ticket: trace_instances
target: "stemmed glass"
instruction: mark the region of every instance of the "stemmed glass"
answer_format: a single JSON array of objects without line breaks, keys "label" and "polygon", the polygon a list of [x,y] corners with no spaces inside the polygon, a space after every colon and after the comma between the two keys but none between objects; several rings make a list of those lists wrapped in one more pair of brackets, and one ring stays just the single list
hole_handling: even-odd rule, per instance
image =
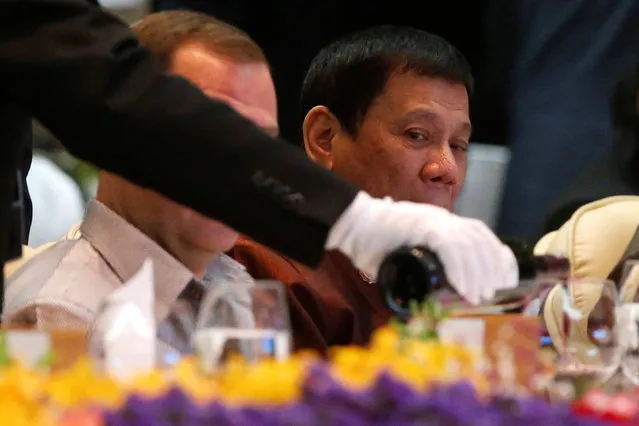
[{"label": "stemmed glass", "polygon": [[573,392],[579,393],[594,384],[598,384],[608,379],[618,366],[620,354],[616,333],[616,310],[619,304],[618,293],[614,281],[591,278],[569,278],[552,290],[546,302],[549,306],[545,308],[545,325],[554,345],[558,352],[555,383],[571,383]]},{"label": "stemmed glass", "polygon": [[252,362],[265,357],[284,359],[289,356],[291,348],[291,336],[289,315],[284,285],[276,281],[256,281],[254,285],[222,285],[207,294],[202,304],[198,318],[193,343],[199,355],[204,369],[210,371],[222,365],[232,357],[240,357],[247,361]]}]

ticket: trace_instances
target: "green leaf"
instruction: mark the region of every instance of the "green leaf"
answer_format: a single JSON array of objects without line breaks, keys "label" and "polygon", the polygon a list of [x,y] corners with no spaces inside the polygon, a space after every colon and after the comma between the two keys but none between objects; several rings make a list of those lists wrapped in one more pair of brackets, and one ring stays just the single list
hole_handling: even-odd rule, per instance
[{"label": "green leaf", "polygon": [[416,316],[420,314],[421,312],[421,308],[416,300],[412,299],[409,302],[409,307],[411,314],[411,316]]},{"label": "green leaf", "polygon": [[438,335],[436,330],[429,330],[424,333],[422,337],[422,340],[427,340],[425,341],[432,340],[436,340],[438,339]]},{"label": "green leaf", "polygon": [[7,337],[6,331],[0,331],[0,367],[4,367],[12,364],[14,360],[13,359],[10,354]]},{"label": "green leaf", "polygon": [[438,320],[443,319],[444,309],[440,303],[433,303],[433,307],[432,309],[434,318],[435,318]]}]

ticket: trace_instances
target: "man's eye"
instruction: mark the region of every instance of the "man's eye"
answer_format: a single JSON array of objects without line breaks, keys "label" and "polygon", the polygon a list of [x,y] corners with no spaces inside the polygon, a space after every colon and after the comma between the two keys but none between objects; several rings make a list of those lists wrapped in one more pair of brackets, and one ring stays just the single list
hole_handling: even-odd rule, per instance
[{"label": "man's eye", "polygon": [[450,144],[451,149],[452,149],[455,151],[467,152],[468,150],[468,145],[464,144],[458,144],[452,143],[454,144]]},{"label": "man's eye", "polygon": [[409,138],[415,140],[425,140],[428,138],[427,137],[423,132],[415,130],[408,130],[406,133]]}]

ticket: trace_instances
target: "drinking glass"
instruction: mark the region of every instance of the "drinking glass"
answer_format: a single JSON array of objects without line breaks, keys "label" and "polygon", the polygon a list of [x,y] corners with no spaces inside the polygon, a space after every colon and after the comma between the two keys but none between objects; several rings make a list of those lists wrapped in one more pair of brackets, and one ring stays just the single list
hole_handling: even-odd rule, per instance
[{"label": "drinking glass", "polygon": [[639,260],[632,259],[625,262],[624,263],[619,283],[620,293],[620,303],[635,303],[639,302]]},{"label": "drinking glass", "polygon": [[549,302],[554,313],[561,312],[562,317],[549,322],[546,317],[546,326],[554,344],[558,351],[557,373],[556,380],[567,379],[573,382],[576,393],[581,393],[582,388],[591,386],[604,380],[614,372],[618,365],[620,353],[616,333],[616,309],[619,304],[618,293],[614,281],[591,278],[569,278],[553,290],[559,292]]},{"label": "drinking glass", "polygon": [[289,356],[291,348],[291,336],[289,316],[285,288],[280,282],[267,280],[256,281],[254,285],[237,285],[219,286],[205,296],[198,318],[193,343],[199,355],[204,369],[211,371],[224,364],[230,357],[238,356],[251,363],[262,358],[269,357],[281,360]]}]

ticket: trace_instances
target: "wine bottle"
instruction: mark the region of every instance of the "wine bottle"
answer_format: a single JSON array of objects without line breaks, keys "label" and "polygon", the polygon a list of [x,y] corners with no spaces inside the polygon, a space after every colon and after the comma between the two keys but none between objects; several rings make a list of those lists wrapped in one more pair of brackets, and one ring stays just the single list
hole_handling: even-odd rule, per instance
[{"label": "wine bottle", "polygon": [[[413,302],[420,304],[427,299],[434,299],[445,305],[463,303],[463,299],[448,282],[443,265],[435,253],[425,247],[402,247],[386,255],[380,267],[377,282],[384,300],[389,308],[402,318],[410,315],[410,307]],[[559,280],[567,278],[570,272],[570,263],[566,257],[548,255],[540,256],[533,255],[532,250],[524,244],[513,241],[505,241],[515,255],[519,269],[519,285],[513,289],[497,290],[494,299],[482,303],[485,312],[490,312],[489,305],[493,312],[505,312],[521,309],[526,302],[538,294],[542,287],[554,284]]]}]

